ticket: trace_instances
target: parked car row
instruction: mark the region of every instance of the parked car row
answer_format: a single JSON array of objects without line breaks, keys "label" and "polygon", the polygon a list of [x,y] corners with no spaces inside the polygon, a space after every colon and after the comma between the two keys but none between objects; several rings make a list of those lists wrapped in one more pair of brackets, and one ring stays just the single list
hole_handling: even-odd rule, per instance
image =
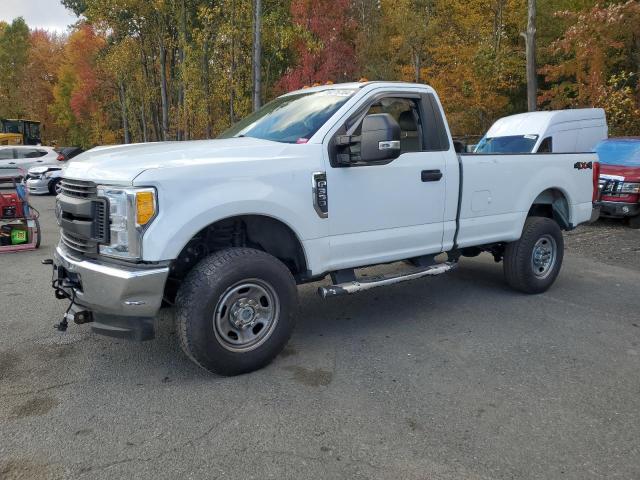
[{"label": "parked car row", "polygon": [[75,157],[84,151],[81,147],[65,147],[57,148],[42,146],[29,146],[12,145],[8,146],[0,146],[0,167],[15,167],[15,170],[8,169],[8,174],[19,175],[21,171],[27,171],[26,184],[31,194],[58,194],[58,187],[61,177],[61,172],[65,162]]}]

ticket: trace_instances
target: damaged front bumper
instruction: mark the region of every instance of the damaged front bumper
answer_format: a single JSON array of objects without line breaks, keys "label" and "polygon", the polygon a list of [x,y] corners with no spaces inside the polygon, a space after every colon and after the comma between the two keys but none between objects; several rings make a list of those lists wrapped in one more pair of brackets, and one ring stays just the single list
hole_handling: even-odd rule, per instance
[{"label": "damaged front bumper", "polygon": [[160,266],[144,267],[137,265],[106,264],[93,260],[76,258],[66,253],[63,247],[57,246],[54,256],[54,287],[57,291],[57,297],[64,296],[72,301],[71,312],[89,311],[93,320],[92,329],[97,333],[115,337],[139,340],[147,340],[153,338],[155,333],[155,318],[162,303],[165,284],[170,268],[164,265]]}]

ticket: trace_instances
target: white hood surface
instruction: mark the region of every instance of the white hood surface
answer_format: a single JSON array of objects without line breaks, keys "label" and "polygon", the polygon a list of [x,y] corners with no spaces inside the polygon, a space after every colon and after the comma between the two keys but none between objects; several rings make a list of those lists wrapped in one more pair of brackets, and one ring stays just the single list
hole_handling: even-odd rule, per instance
[{"label": "white hood surface", "polygon": [[147,170],[196,165],[217,164],[274,158],[280,156],[291,145],[248,137],[238,138],[192,141],[147,143],[98,147],[88,151],[72,159],[65,167],[63,174],[65,178],[98,182],[116,185],[130,185],[138,175]]}]

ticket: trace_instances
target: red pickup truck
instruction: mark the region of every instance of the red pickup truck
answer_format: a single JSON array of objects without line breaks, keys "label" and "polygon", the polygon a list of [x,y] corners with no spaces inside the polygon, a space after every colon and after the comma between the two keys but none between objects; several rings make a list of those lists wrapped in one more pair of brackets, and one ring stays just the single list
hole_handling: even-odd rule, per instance
[{"label": "red pickup truck", "polygon": [[597,145],[595,150],[599,157],[600,165],[599,188],[599,200],[596,205],[600,208],[601,217],[628,218],[629,226],[633,228],[640,228],[640,137],[623,137],[621,138],[611,138],[602,141]]}]

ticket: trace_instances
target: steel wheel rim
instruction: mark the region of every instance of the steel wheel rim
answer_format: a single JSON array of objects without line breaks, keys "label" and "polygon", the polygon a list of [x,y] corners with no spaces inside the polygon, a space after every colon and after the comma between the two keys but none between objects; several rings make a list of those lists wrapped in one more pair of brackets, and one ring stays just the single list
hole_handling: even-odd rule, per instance
[{"label": "steel wheel rim", "polygon": [[549,276],[555,266],[557,255],[557,245],[555,239],[550,235],[542,235],[534,245],[531,258],[531,264],[534,275],[538,278],[543,279]]},{"label": "steel wheel rim", "polygon": [[272,286],[268,283],[258,279],[248,279],[237,283],[228,288],[219,299],[214,312],[213,327],[216,338],[225,349],[235,352],[245,352],[257,348],[265,342],[272,334],[278,321],[280,307],[278,297]]}]

